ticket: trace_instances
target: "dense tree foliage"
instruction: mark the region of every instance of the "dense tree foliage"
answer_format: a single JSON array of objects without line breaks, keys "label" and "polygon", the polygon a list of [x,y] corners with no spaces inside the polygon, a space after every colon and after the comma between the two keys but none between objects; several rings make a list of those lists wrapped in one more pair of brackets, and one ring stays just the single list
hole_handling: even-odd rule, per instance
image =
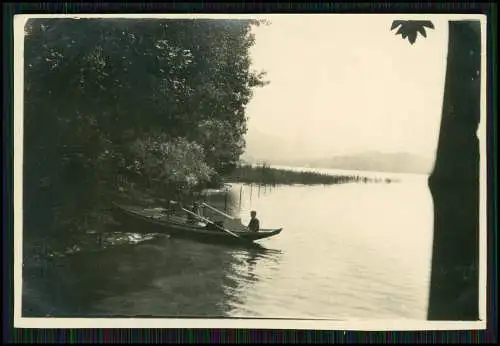
[{"label": "dense tree foliage", "polygon": [[137,139],[131,146],[134,159],[133,167],[138,176],[144,177],[143,182],[166,188],[165,191],[174,191],[178,188],[191,190],[198,186],[203,181],[209,181],[211,176],[215,173],[213,169],[206,164],[205,160],[203,147],[195,142],[189,142],[183,138],[177,138],[169,141],[162,139],[162,136],[158,137],[147,136],[146,138]]},{"label": "dense tree foliage", "polygon": [[146,19],[141,20],[63,19],[35,19],[28,22],[25,28],[24,180],[26,227],[42,227],[53,221],[55,207],[82,211],[126,179],[162,191],[183,191],[204,184],[233,167],[243,150],[246,127],[245,107],[252,97],[252,88],[264,85],[264,74],[252,70],[249,49],[254,43],[251,27],[262,23],[251,20],[168,20]]}]

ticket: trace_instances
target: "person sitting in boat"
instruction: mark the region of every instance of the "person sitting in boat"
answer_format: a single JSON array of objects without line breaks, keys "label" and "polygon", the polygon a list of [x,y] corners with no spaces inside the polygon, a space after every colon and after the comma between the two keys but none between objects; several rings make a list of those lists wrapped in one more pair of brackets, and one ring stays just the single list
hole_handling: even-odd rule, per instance
[{"label": "person sitting in boat", "polygon": [[248,226],[249,230],[253,232],[258,232],[260,228],[260,223],[256,216],[256,211],[251,211],[250,216],[251,214],[251,219]]}]

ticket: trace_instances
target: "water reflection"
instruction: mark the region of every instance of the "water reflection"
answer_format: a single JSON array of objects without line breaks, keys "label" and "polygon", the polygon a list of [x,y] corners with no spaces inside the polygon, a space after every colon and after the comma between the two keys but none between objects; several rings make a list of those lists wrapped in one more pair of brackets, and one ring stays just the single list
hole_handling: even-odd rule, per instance
[{"label": "water reflection", "polygon": [[[276,264],[279,260],[280,251],[270,251],[264,247],[237,248],[159,236],[137,244],[129,244],[112,247],[102,251],[90,253],[83,252],[64,257],[53,259],[49,276],[31,278],[28,282],[35,282],[38,290],[46,293],[46,298],[56,306],[49,314],[61,317],[116,316],[211,317],[230,317],[235,307],[244,305],[244,294],[260,278],[248,268],[247,259],[252,258],[254,268],[261,260]],[[38,316],[49,313],[41,311]],[[127,233],[132,230],[124,229]]]},{"label": "water reflection", "polygon": [[251,253],[248,256],[247,260],[246,258],[247,265],[248,263],[249,273],[252,275],[254,275],[254,271],[257,261],[258,256],[257,255],[256,253]]}]

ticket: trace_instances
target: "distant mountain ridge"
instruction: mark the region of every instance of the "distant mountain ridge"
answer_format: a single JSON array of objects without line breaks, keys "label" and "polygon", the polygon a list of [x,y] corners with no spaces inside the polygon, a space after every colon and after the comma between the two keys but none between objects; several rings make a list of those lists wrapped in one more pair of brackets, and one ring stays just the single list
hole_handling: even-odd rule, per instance
[{"label": "distant mountain ridge", "polygon": [[[293,141],[288,140],[286,141],[276,136],[262,133],[258,131],[252,131],[246,136],[247,146],[245,153],[241,156],[242,162],[253,163],[259,163],[264,162],[277,165],[317,168],[388,172],[401,173],[429,174],[432,170],[434,162],[433,159],[405,152],[386,153],[372,150],[356,154],[344,155],[323,155],[319,157],[311,148],[306,148],[306,143],[301,143],[300,137]],[[301,152],[300,156],[296,154],[295,148],[300,148]]]},{"label": "distant mountain ridge", "polygon": [[366,152],[358,154],[328,157],[316,159],[301,158],[291,159],[262,159],[245,155],[241,159],[247,163],[258,163],[265,162],[270,164],[290,166],[297,166],[315,168],[323,168],[368,171],[372,171],[402,173],[429,174],[432,170],[433,166],[433,160],[429,158],[423,157],[409,153],[400,152],[396,153]]},{"label": "distant mountain ridge", "polygon": [[338,156],[317,160],[308,161],[309,166],[352,170],[373,171],[379,171],[399,173],[419,173],[426,174],[430,173],[433,167],[433,162],[431,159],[408,153],[401,152],[397,153],[366,152],[360,154],[344,156]]}]

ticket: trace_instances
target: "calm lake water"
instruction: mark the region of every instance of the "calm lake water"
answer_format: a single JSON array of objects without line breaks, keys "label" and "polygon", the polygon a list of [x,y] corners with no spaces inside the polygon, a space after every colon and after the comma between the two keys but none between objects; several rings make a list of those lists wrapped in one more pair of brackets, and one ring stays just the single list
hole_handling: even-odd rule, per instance
[{"label": "calm lake water", "polygon": [[[355,183],[326,186],[297,186],[265,187],[234,185],[227,206],[231,213],[239,214],[245,224],[249,221],[249,210],[256,210],[263,228],[284,227],[280,236],[260,241],[264,249],[245,249],[200,243],[161,236],[131,244],[116,246],[93,252],[83,252],[52,260],[52,270],[46,270],[44,281],[25,280],[24,297],[38,301],[38,310],[56,316],[146,316],[308,318],[346,319],[355,318],[391,318],[426,319],[430,273],[432,238],[432,201],[425,176],[376,174],[377,178],[398,177],[400,182],[375,184]],[[220,198],[213,204],[224,205]]]}]

